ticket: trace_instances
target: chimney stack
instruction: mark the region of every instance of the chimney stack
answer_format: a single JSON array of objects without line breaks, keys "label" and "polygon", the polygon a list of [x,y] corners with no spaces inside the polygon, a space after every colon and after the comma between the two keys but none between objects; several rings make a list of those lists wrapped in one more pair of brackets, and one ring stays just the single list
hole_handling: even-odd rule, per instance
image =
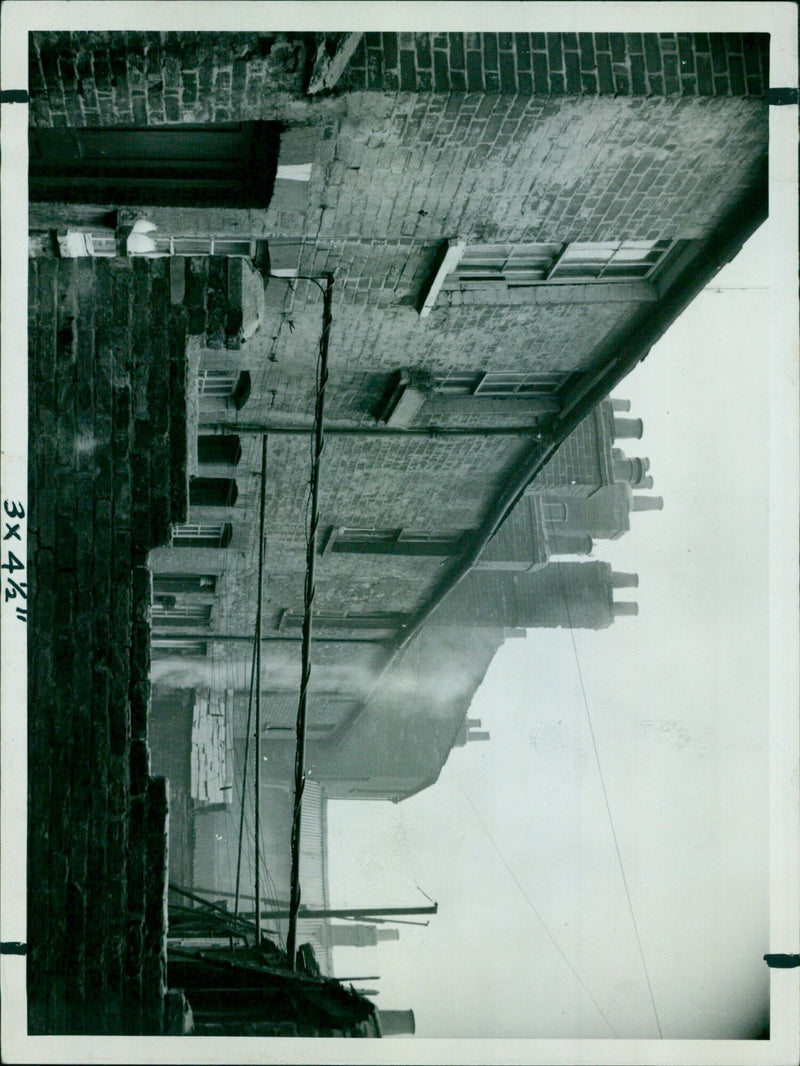
[{"label": "chimney stack", "polygon": [[482,723],[480,719],[467,717],[467,728],[480,728]]},{"label": "chimney stack", "polygon": [[642,511],[663,510],[663,498],[659,496],[657,497],[650,496],[634,495],[632,503],[631,511]]},{"label": "chimney stack", "polygon": [[467,741],[486,741],[490,740],[490,733],[487,731],[470,731],[467,735]]},{"label": "chimney stack", "polygon": [[636,458],[619,458],[612,461],[612,465],[613,479],[615,483],[622,483],[626,482],[630,484],[634,487],[640,487],[645,475],[646,468],[642,459]]},{"label": "chimney stack", "polygon": [[631,407],[631,400],[611,398],[612,408],[614,412],[629,412]]},{"label": "chimney stack", "polygon": [[643,432],[643,423],[641,419],[625,418],[614,418],[614,431],[615,439],[641,439]]}]

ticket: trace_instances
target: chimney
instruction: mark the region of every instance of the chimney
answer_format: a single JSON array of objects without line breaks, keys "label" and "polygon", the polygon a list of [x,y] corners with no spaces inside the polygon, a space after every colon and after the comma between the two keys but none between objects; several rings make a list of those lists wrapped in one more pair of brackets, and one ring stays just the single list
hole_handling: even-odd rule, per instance
[{"label": "chimney", "polygon": [[643,424],[641,419],[623,418],[614,418],[614,431],[615,439],[641,439],[643,432]]},{"label": "chimney", "polygon": [[634,616],[638,615],[638,603],[634,601],[621,601],[612,603],[612,610],[614,617],[627,616]]},{"label": "chimney", "polygon": [[481,719],[471,718],[467,717],[467,728],[480,728],[482,723]]},{"label": "chimney", "polygon": [[411,1035],[415,1034],[415,1022],[413,1010],[377,1010],[377,1012],[382,1037],[392,1036]]},{"label": "chimney", "polygon": [[612,462],[612,475],[615,483],[622,483],[626,482],[634,486],[638,487],[645,475],[645,468],[642,460],[637,458],[614,459]]},{"label": "chimney", "polygon": [[587,555],[591,553],[593,545],[592,538],[588,535],[576,534],[568,536],[560,536],[556,533],[552,539],[550,560],[557,556],[565,555],[567,556],[575,554],[582,555]]},{"label": "chimney", "polygon": [[638,574],[634,573],[616,572],[612,572],[611,579],[612,588],[637,588],[639,583]]},{"label": "chimney", "polygon": [[470,731],[467,735],[467,741],[488,741],[490,738],[490,733],[487,731]]},{"label": "chimney", "polygon": [[612,398],[611,401],[613,412],[630,412],[631,404],[630,400]]},{"label": "chimney", "polygon": [[658,497],[637,495],[633,497],[631,511],[642,511],[663,510],[663,498],[659,496]]}]

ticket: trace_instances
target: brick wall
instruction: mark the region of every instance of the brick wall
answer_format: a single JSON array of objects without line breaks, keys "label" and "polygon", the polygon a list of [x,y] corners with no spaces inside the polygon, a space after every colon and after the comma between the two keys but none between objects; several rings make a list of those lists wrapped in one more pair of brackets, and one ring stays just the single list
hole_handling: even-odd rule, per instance
[{"label": "brick wall", "polygon": [[431,617],[431,625],[460,625],[530,627],[604,628],[613,622],[612,603],[611,565],[600,562],[584,563],[554,563],[532,573],[490,573],[473,571],[454,589]]},{"label": "brick wall", "polygon": [[163,943],[167,800],[164,779],[150,779],[148,742],[150,573],[143,565],[148,547],[165,539],[170,522],[186,509],[184,316],[170,311],[162,264],[39,260],[30,264],[29,659],[29,1025],[35,1033],[147,1031],[158,1029],[165,960]]},{"label": "brick wall", "polygon": [[[244,35],[33,34],[31,49],[32,122],[42,126],[272,119],[320,128],[309,191],[310,207],[305,216],[274,205],[262,220],[258,211],[219,212],[233,234],[248,221],[271,236],[407,238],[437,242],[455,234],[475,240],[595,240],[657,236],[693,237],[708,230],[734,196],[752,181],[751,167],[766,152],[766,35],[593,35],[579,35],[573,51],[570,35],[529,35],[527,54],[515,35],[485,35],[478,50],[466,46],[464,52],[484,55],[513,56],[520,71],[524,55],[564,65],[549,72],[546,94],[521,85],[506,93],[488,77],[474,90],[427,91],[418,81],[415,91],[353,91],[334,99],[301,98],[305,42]],[[617,82],[608,95],[585,88],[563,95],[551,87],[576,60],[586,66],[606,59]],[[449,59],[459,51],[460,34],[444,35]],[[627,96],[624,84],[640,86],[639,64],[651,81]],[[196,229],[196,213],[187,208],[188,233]],[[378,35],[391,53],[395,35]],[[713,92],[705,93],[708,67],[714,79]],[[374,279],[376,271],[369,265],[357,276]],[[174,101],[169,113],[160,110],[162,98]],[[394,48],[398,63],[408,48]],[[662,77],[671,91],[657,88]],[[284,63],[298,67],[286,74]]]},{"label": "brick wall", "polygon": [[32,122],[37,125],[138,125],[186,122],[222,122],[250,117],[266,117],[265,112],[289,95],[300,93],[306,78],[307,44],[301,35],[271,34],[167,32],[37,32],[30,34],[29,88],[32,98]]},{"label": "brick wall", "polygon": [[532,482],[527,491],[531,493],[546,493],[551,496],[589,496],[603,484],[608,484],[612,482],[611,451],[613,436],[613,415],[610,402],[604,401],[568,436],[541,472]]},{"label": "brick wall", "polygon": [[762,95],[768,86],[769,34],[711,33],[374,33],[365,33],[337,88],[342,90],[522,93],[539,95],[595,93],[624,95]]},{"label": "brick wall", "polygon": [[[714,96],[762,96],[769,83],[767,34],[639,33],[455,33],[366,33],[335,90],[426,93],[577,94]],[[296,105],[307,85],[314,53],[313,41],[302,34],[107,32],[37,32],[30,35],[30,86],[33,122],[38,125],[97,125],[224,121],[277,116]]]},{"label": "brick wall", "polygon": [[474,241],[544,241],[672,238],[694,238],[709,232],[737,195],[755,181],[754,166],[766,155],[768,109],[761,97],[695,97],[519,96],[496,94],[386,94],[363,92],[346,96],[347,114],[327,138],[320,141],[310,184],[307,232],[324,237],[412,238],[436,241],[455,236]]}]

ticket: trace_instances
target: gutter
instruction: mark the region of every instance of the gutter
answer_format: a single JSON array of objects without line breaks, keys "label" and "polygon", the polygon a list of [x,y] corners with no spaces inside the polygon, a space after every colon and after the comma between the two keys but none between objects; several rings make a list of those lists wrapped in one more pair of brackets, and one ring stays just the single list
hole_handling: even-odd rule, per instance
[{"label": "gutter", "polygon": [[516,505],[530,482],[537,476],[566,438],[584,419],[647,355],[652,347],[723,266],[730,261],[767,217],[768,211],[767,169],[765,164],[758,184],[739,200],[704,246],[657,305],[648,305],[646,316],[635,322],[624,339],[599,359],[603,369],[565,396],[565,406],[550,424],[550,441],[535,446],[511,471],[467,552],[434,588],[428,601],[414,613],[391,649],[387,660],[360,706],[341,725],[336,742],[340,743],[360,718],[388,671],[452,589],[458,585],[475,565],[488,543]]}]

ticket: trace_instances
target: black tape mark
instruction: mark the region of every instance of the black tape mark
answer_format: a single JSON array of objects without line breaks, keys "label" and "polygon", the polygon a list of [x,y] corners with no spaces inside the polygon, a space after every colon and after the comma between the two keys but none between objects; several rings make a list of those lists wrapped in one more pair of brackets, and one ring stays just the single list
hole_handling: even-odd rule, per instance
[{"label": "black tape mark", "polygon": [[767,91],[766,97],[768,105],[789,105],[798,103],[799,92],[797,88],[772,88]]},{"label": "black tape mark", "polygon": [[27,944],[20,942],[0,942],[0,954],[7,955],[27,955]]},{"label": "black tape mark", "polygon": [[25,90],[0,90],[0,103],[28,103],[30,99],[28,92]]},{"label": "black tape mark", "polygon": [[791,968],[800,967],[800,954],[785,954],[777,953],[775,954],[766,954],[763,957],[769,967],[774,968]]}]

